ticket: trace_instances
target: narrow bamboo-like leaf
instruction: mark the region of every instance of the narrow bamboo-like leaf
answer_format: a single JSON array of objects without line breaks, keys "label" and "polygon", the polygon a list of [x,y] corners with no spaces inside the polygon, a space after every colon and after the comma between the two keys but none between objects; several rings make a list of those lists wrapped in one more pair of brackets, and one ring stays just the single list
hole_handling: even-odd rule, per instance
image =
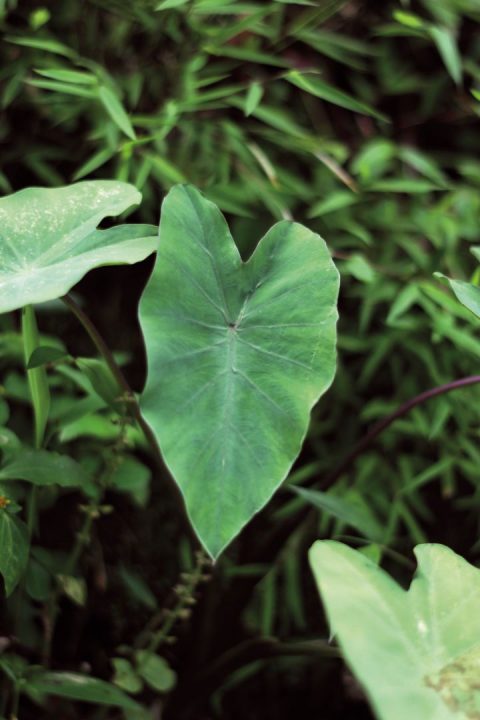
[{"label": "narrow bamboo-like leaf", "polygon": [[249,87],[245,99],[245,107],[244,111],[247,118],[256,109],[262,98],[263,94],[263,88],[261,84],[257,82],[253,82]]},{"label": "narrow bamboo-like leaf", "polygon": [[409,717],[424,720],[460,720],[478,717],[479,698],[478,683],[478,669],[480,662],[480,614],[478,610],[478,598],[480,594],[480,571],[445,546],[432,544],[419,545],[415,550],[419,568],[407,593],[363,554],[334,541],[319,541],[310,549],[310,562],[325,606],[332,630],[338,640],[346,660],[367,692],[378,720],[404,720]]},{"label": "narrow bamboo-like leaf", "polygon": [[74,50],[55,40],[47,38],[20,36],[5,36],[5,41],[14,44],[27,47],[68,57],[75,57],[76,54]]},{"label": "narrow bamboo-like leaf", "polygon": [[107,230],[96,230],[97,225],[106,217],[118,215],[139,202],[142,195],[132,186],[118,181],[87,181],[59,188],[28,188],[0,199],[0,313],[58,298],[68,292],[89,270],[103,265],[136,263],[156,250],[155,227],[144,225],[120,225]]},{"label": "narrow bamboo-like leaf", "polygon": [[155,11],[161,11],[171,9],[175,9],[183,6],[187,4],[190,0],[164,0],[155,7]]},{"label": "narrow bamboo-like leaf", "polygon": [[358,530],[366,537],[374,542],[379,542],[383,540],[384,536],[384,529],[380,524],[366,503],[354,502],[352,496],[348,497],[343,497],[329,493],[322,492],[301,487],[291,487],[293,491],[312,505],[330,514],[335,518]]},{"label": "narrow bamboo-like leaf", "polygon": [[480,288],[470,283],[463,281],[450,278],[440,273],[435,273],[435,276],[447,280],[459,302],[478,317],[480,318]]},{"label": "narrow bamboo-like leaf", "polygon": [[58,672],[46,672],[41,671],[33,673],[27,680],[28,689],[34,689],[45,695],[52,695],[60,697],[103,705],[119,707],[132,710],[141,709],[141,706],[129,697],[119,688],[102,680],[76,673]]},{"label": "narrow bamboo-like leaf", "polygon": [[337,315],[338,274],[323,240],[303,226],[288,222],[277,223],[264,237],[247,263],[243,263],[220,210],[190,186],[178,186],[170,192],[163,204],[157,262],[140,304],[140,320],[145,339],[149,366],[148,378],[141,402],[143,413],[158,439],[164,458],[183,492],[190,517],[201,540],[212,556],[217,556],[247,522],[262,507],[285,478],[304,440],[311,408],[329,386],[335,373],[335,330]]},{"label": "narrow bamboo-like leaf", "polygon": [[405,193],[409,194],[414,193],[424,193],[444,190],[445,188],[422,179],[413,179],[389,178],[384,180],[376,182],[366,188],[371,192],[384,192]]},{"label": "narrow bamboo-like leaf", "polygon": [[101,86],[98,91],[98,95],[101,101],[111,118],[116,124],[130,139],[134,140],[137,138],[129,117],[120,101],[112,90],[105,86]]},{"label": "narrow bamboo-like leaf", "polygon": [[93,172],[107,162],[114,156],[116,151],[108,148],[102,148],[87,160],[75,173],[72,179],[75,181],[79,180]]},{"label": "narrow bamboo-like leaf", "polygon": [[83,85],[96,85],[98,81],[95,75],[85,72],[59,68],[44,69],[36,68],[35,72],[44,77],[61,82],[71,83]]},{"label": "narrow bamboo-like leaf", "polygon": [[[50,404],[50,393],[46,371],[44,366],[39,366],[32,369],[27,369],[27,375],[34,415],[35,439],[35,447],[40,448],[43,442],[44,435],[48,419]],[[39,336],[34,311],[31,305],[27,305],[23,308],[22,315],[22,333],[24,344],[25,365],[28,365],[29,360],[32,355],[39,345]]]},{"label": "narrow bamboo-like leaf", "polygon": [[5,509],[0,509],[0,573],[4,579],[5,591],[7,596],[12,593],[22,576],[27,564],[29,548],[29,535],[27,525],[10,513]]},{"label": "narrow bamboo-like leaf", "polygon": [[461,57],[457,45],[455,37],[449,29],[437,26],[431,26],[428,31],[434,42],[450,75],[456,84],[460,84],[462,77],[462,66]]},{"label": "narrow bamboo-like leaf", "polygon": [[320,79],[315,75],[311,73],[307,74],[294,70],[285,75],[285,79],[305,91],[326,101],[357,113],[372,116],[384,122],[388,122],[388,118],[370,106],[356,99],[344,92]]},{"label": "narrow bamboo-like leaf", "polygon": [[60,82],[55,80],[41,79],[34,78],[24,81],[29,85],[42,89],[58,92],[62,94],[73,95],[89,99],[95,97],[95,91],[88,86],[64,82]]}]

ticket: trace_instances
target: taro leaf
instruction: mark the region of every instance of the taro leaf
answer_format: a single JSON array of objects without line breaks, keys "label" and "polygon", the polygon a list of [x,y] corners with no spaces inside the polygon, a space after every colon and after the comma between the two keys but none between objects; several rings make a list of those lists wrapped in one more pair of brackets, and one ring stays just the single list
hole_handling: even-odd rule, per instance
[{"label": "taro leaf", "polygon": [[0,501],[3,501],[0,505],[0,573],[3,577],[6,595],[10,595],[13,591],[18,583],[27,565],[29,544],[27,525],[14,516],[1,506],[5,503],[5,498],[2,494]]},{"label": "taro leaf", "polygon": [[125,694],[121,689],[110,683],[91,677],[75,673],[34,671],[28,679],[25,687],[29,690],[36,690],[46,695],[52,695],[80,701],[89,702],[101,705],[114,706],[132,710],[141,709],[141,706]]},{"label": "taro leaf", "polygon": [[114,181],[87,181],[59,188],[28,188],[0,199],[0,312],[7,312],[30,304],[48,301],[66,294],[87,272],[96,267],[112,264],[132,264],[145,258],[156,249],[155,227],[147,225],[121,225],[105,230],[96,230],[97,225],[106,217],[116,216],[140,202],[141,195],[134,187],[126,183]]},{"label": "taro leaf", "polygon": [[166,462],[183,493],[192,523],[208,552],[215,558],[282,483],[299,451],[308,427],[310,409],[331,384],[335,372],[336,304],[338,289],[338,274],[322,238],[297,223],[279,222],[266,234],[247,263],[243,263],[223,217],[218,208],[190,186],[178,186],[172,189],[163,204],[157,262],[140,304],[140,319],[145,339],[149,368],[147,383],[141,401],[143,412],[157,439]]},{"label": "taro leaf", "polygon": [[480,594],[480,571],[445,546],[433,544],[418,545],[415,551],[419,567],[409,590],[405,591],[391,578],[363,554],[335,541],[317,541],[310,550],[310,561],[329,619],[332,631],[337,637],[345,658],[366,690],[379,720],[404,720],[409,717],[425,720],[478,720],[480,716],[480,692],[478,681],[480,662],[480,614],[477,607]]}]

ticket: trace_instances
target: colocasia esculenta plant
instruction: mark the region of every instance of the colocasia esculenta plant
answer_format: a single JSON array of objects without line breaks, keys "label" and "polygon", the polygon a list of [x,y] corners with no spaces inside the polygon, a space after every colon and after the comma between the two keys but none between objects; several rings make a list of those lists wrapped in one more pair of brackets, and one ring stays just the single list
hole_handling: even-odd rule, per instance
[{"label": "colocasia esculenta plant", "polygon": [[[335,373],[338,274],[323,239],[296,222],[279,222],[266,233],[249,259],[243,262],[220,210],[192,186],[174,186],[163,203],[160,226],[124,224],[101,230],[97,226],[106,218],[120,215],[140,202],[140,193],[132,186],[118,181],[91,181],[54,189],[30,188],[0,199],[0,313],[21,311],[23,353],[33,417],[31,442],[22,441],[3,421],[0,434],[0,571],[7,597],[16,592],[20,609],[25,590],[33,599],[49,603],[50,623],[56,622],[58,591],[45,568],[53,557],[34,544],[41,493],[48,485],[80,490],[86,498],[85,525],[68,560],[51,572],[71,599],[81,603],[84,589],[73,573],[94,518],[106,510],[87,463],[59,452],[55,437],[60,433],[64,443],[74,436],[64,423],[105,405],[118,415],[121,445],[135,425],[158,460],[162,456],[185,500],[186,510],[203,548],[214,560],[283,482],[298,454],[307,431],[311,409],[331,383]],[[408,716],[437,720],[478,717],[478,676],[480,625],[476,620],[480,578],[477,570],[443,546],[422,545],[416,551],[420,567],[408,593],[401,589],[366,555],[333,541],[317,541],[309,555],[331,625],[345,657],[368,694],[375,713],[382,720],[401,720]],[[0,654],[0,668],[10,687],[0,702],[0,717],[8,706],[16,718],[21,694],[40,704],[50,695],[121,708],[126,719],[150,717],[132,696],[146,685],[160,694],[171,690],[176,676],[157,650],[165,633],[162,629],[149,641],[112,660],[115,685],[80,673],[51,672],[47,669],[52,633],[44,635],[43,666],[31,666],[19,654]],[[155,265],[139,303],[139,318],[146,349],[148,378],[139,398],[132,392],[112,351],[69,291],[89,271],[100,266],[137,263],[156,252]],[[44,340],[37,327],[33,305],[60,300],[75,314],[96,347],[102,359],[74,358],[74,367],[65,345]],[[54,392],[56,372],[89,384],[96,395],[63,410]],[[473,377],[432,390],[407,403],[373,429],[365,440],[371,442],[392,420],[427,398],[479,380]],[[479,314],[478,287],[450,280],[454,291],[467,308]],[[131,457],[123,460],[123,469],[133,463],[132,495],[143,502],[142,467]],[[101,476],[125,489],[125,479],[115,459]],[[296,488],[308,500],[323,507],[328,499],[320,492]],[[202,571],[202,563],[181,591],[187,600]],[[381,540],[384,531],[372,525],[368,534]],[[367,445],[363,442],[349,456],[349,461]],[[466,612],[472,621],[465,627],[460,621]],[[354,525],[366,519],[346,518]]]},{"label": "colocasia esculenta plant", "polygon": [[[33,449],[23,445],[5,450],[0,477],[5,487],[0,514],[1,570],[9,594],[21,578],[28,556],[28,545],[35,522],[35,486],[47,483],[41,476],[49,473],[49,483],[75,484],[82,469],[65,455],[48,454],[50,391],[45,364],[61,360],[62,350],[40,343],[33,305],[62,298],[85,326],[106,361],[101,367],[83,366],[100,393],[136,420],[152,445],[157,445],[183,495],[188,515],[202,545],[214,559],[281,485],[298,454],[307,430],[311,408],[332,383],[336,363],[335,346],[339,277],[323,239],[298,223],[280,222],[270,229],[247,262],[243,261],[220,211],[192,186],[174,186],[163,203],[160,227],[124,223],[102,231],[96,228],[105,217],[117,216],[140,202],[140,193],[129,184],[113,181],[90,181],[53,189],[29,188],[0,199],[0,313],[21,310],[24,351],[34,416]],[[104,265],[137,263],[156,251],[156,263],[139,304],[139,316],[146,348],[148,371],[146,386],[140,398],[134,396],[108,347],[68,291],[90,270]],[[8,497],[8,479],[28,481],[33,487],[25,510]]]},{"label": "colocasia esculenta plant", "polygon": [[[129,184],[115,181],[91,181],[54,189],[30,188],[0,199],[0,314],[20,310],[24,359],[33,419],[30,443],[3,426],[0,436],[0,570],[6,593],[22,611],[22,593],[47,604],[50,625],[55,624],[60,589],[80,604],[86,589],[74,574],[76,562],[88,539],[93,519],[106,510],[88,463],[58,451],[58,437],[68,442],[67,418],[76,420],[103,404],[118,414],[120,444],[126,445],[129,430],[141,431],[158,460],[160,453],[183,494],[188,515],[204,549],[214,559],[268,500],[286,477],[300,449],[307,430],[311,408],[332,382],[336,366],[335,346],[339,276],[322,238],[293,222],[279,222],[262,239],[249,261],[243,262],[220,210],[192,186],[174,186],[163,203],[160,227],[131,224],[97,229],[103,219],[118,216],[139,203],[141,194]],[[52,631],[44,634],[42,667],[31,666],[17,654],[2,654],[0,667],[9,689],[0,702],[0,716],[10,707],[15,718],[21,694],[40,704],[49,695],[119,707],[126,717],[142,717],[142,707],[126,693],[137,693],[144,684],[158,692],[167,692],[175,682],[174,674],[156,650],[161,635],[126,657],[113,658],[115,685],[78,673],[50,672],[48,668]],[[133,394],[115,357],[69,290],[89,271],[100,266],[137,263],[156,251],[156,263],[138,306],[148,362],[147,382],[140,398]],[[86,498],[84,526],[68,559],[55,568],[55,558],[35,543],[38,512],[47,485],[80,490]],[[78,317],[102,358],[72,358],[64,344],[44,340],[38,329],[33,306],[60,299]],[[125,488],[124,468],[132,468],[130,490],[140,503],[145,501],[142,485],[146,468],[129,455],[120,467],[113,456],[99,477],[103,489],[110,483]],[[87,381],[96,394],[64,409],[54,391],[55,375],[62,372],[81,385]]]}]

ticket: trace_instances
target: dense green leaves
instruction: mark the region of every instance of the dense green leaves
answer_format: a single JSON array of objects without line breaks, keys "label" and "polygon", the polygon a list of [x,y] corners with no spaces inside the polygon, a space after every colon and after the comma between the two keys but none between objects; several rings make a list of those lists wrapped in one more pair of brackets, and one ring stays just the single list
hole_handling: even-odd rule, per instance
[{"label": "dense green leaves", "polygon": [[151,254],[156,249],[155,228],[147,225],[125,225],[106,230],[96,230],[97,226],[105,217],[116,216],[140,202],[140,193],[131,185],[114,181],[91,181],[54,189],[29,188],[0,199],[0,313],[35,303],[45,302],[65,294],[90,270],[101,265],[136,263]]},{"label": "dense green leaves", "polygon": [[451,720],[478,717],[478,665],[480,657],[480,616],[477,609],[480,586],[480,572],[444,545],[417,545],[418,571],[407,593],[363,554],[334,541],[319,541],[310,549],[310,561],[330,622],[332,631],[338,639],[345,658],[365,688],[380,720],[404,720],[408,717],[420,717],[424,720]]},{"label": "dense green leaves", "polygon": [[141,301],[140,318],[146,344],[149,365],[148,378],[141,402],[144,415],[157,437],[165,460],[185,495],[188,512],[203,544],[216,557],[282,482],[299,451],[308,426],[310,409],[331,383],[335,370],[335,334],[338,274],[322,239],[301,225],[286,222],[275,225],[260,242],[248,263],[243,263],[220,211],[193,188],[176,186],[163,203],[160,232],[160,245],[155,268]]}]

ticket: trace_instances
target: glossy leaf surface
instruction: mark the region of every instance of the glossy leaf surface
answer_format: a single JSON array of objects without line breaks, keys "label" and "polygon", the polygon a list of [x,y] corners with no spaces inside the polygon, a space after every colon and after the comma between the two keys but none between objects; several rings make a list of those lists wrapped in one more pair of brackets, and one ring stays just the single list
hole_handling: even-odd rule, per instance
[{"label": "glossy leaf surface", "polygon": [[335,541],[319,541],[310,549],[310,562],[325,606],[332,630],[338,640],[346,660],[366,690],[379,720],[403,720],[410,717],[425,720],[465,720],[479,717],[480,693],[478,686],[478,669],[480,665],[480,615],[478,611],[478,599],[480,595],[480,571],[445,546],[433,544],[418,545],[415,550],[419,567],[409,590],[405,591],[388,575],[363,554]]},{"label": "glossy leaf surface", "polygon": [[0,313],[29,305],[55,299],[65,294],[90,270],[103,265],[136,263],[156,250],[155,227],[147,225],[121,225],[105,230],[96,230],[97,226],[104,218],[118,215],[140,202],[141,195],[134,187],[126,183],[114,181],[88,181],[57,188],[28,188],[0,199]]},{"label": "glossy leaf surface", "polygon": [[308,428],[310,409],[333,381],[335,367],[338,274],[322,238],[297,223],[279,222],[266,234],[247,263],[243,263],[220,210],[192,187],[178,186],[171,191],[163,204],[157,262],[140,304],[140,318],[146,344],[149,369],[146,387],[141,402],[143,413],[158,439],[164,458],[184,494],[189,515],[202,542],[212,556],[217,556],[282,483],[299,451]]}]

